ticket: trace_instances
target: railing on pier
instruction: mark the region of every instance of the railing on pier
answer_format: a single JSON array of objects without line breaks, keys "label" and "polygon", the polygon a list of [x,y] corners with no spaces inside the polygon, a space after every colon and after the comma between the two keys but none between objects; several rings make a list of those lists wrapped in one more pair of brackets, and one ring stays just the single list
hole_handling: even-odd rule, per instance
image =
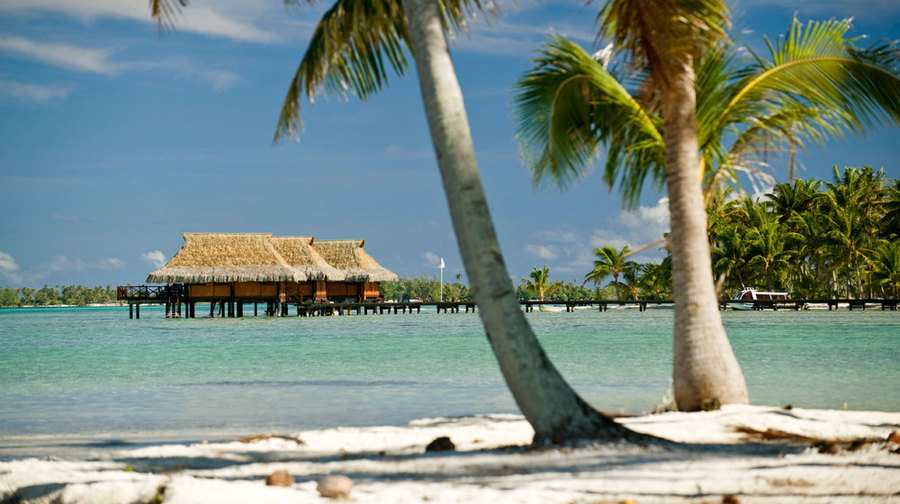
[{"label": "railing on pier", "polygon": [[[210,317],[243,317],[244,304],[252,303],[254,316],[259,313],[258,304],[263,304],[266,315],[288,316],[293,306],[298,316],[337,315],[352,314],[421,313],[424,308],[433,308],[436,313],[476,312],[475,301],[416,301],[312,302],[300,299],[227,298],[208,300],[189,299],[182,284],[162,285],[118,286],[117,299],[128,303],[130,316],[140,318],[140,306],[150,304],[165,304],[167,317],[180,318],[185,307],[185,317],[195,318],[195,304],[210,302]],[[865,309],[869,306],[880,306],[882,310],[898,311],[898,299],[812,299],[756,300],[751,301],[724,299],[718,301],[720,309],[737,308],[757,310],[805,310],[811,305],[827,306],[828,310],[836,310],[840,306],[847,306],[850,310]],[[573,312],[577,310],[594,309],[605,313],[610,307],[635,308],[642,312],[653,307],[672,307],[675,303],[670,299],[618,300],[562,300],[520,300],[519,303],[526,312],[533,312],[535,307],[544,311],[560,311]],[[545,305],[557,308],[541,309]]]},{"label": "railing on pier", "polygon": [[180,284],[155,286],[151,285],[131,286],[117,286],[117,300],[146,304],[162,304],[175,295],[183,295],[181,286]]}]

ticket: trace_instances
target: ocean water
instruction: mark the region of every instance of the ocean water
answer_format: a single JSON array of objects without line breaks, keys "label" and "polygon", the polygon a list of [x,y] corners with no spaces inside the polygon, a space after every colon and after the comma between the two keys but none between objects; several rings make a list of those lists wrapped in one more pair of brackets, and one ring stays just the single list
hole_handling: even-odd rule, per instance
[{"label": "ocean water", "polygon": [[[433,313],[306,318],[166,319],[161,308],[143,307],[141,320],[129,320],[127,308],[0,309],[0,451],[33,436],[100,436],[119,439],[138,433],[165,433],[172,438],[197,439],[222,433],[296,432],[308,428],[401,424],[417,418],[517,411],[496,364],[477,315]],[[724,323],[748,383],[753,404],[899,411],[900,403],[900,312],[838,311],[723,312]],[[574,388],[589,402],[602,411],[636,413],[653,410],[670,390],[672,310],[621,310],[526,314],[551,358]]]}]

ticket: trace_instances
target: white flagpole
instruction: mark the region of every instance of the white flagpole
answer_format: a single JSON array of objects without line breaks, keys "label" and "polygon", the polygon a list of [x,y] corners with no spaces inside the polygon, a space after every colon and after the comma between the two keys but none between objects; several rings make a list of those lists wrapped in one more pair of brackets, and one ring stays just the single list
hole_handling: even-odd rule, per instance
[{"label": "white flagpole", "polygon": [[443,299],[443,271],[445,267],[445,264],[443,259],[441,256],[440,263],[440,300],[442,303]]}]

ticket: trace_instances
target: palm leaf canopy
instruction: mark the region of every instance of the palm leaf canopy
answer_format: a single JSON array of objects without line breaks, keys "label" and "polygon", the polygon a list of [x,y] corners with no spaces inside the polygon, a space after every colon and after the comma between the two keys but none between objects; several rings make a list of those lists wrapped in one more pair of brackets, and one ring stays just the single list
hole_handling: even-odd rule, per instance
[{"label": "palm leaf canopy", "polygon": [[[317,25],[289,88],[281,112],[275,137],[277,141],[281,135],[294,135],[301,126],[300,103],[304,95],[312,102],[318,90],[323,89],[329,94],[346,98],[348,90],[363,100],[387,85],[390,72],[402,77],[409,68],[405,50],[412,50],[406,16],[402,0],[338,0],[326,11]],[[466,19],[482,14],[486,20],[496,14],[495,5],[485,7],[480,0],[442,0],[441,5],[444,31],[464,29]],[[302,3],[298,0],[285,0],[286,4]]]},{"label": "palm leaf canopy", "polygon": [[[626,70],[621,67],[609,70],[604,63],[589,55],[578,45],[562,37],[552,37],[536,60],[536,66],[518,83],[515,101],[520,146],[525,162],[532,168],[535,185],[550,179],[563,185],[586,174],[583,167],[589,164],[600,145],[607,147],[604,180],[611,186],[622,176],[621,186],[627,199],[636,199],[649,172],[660,184],[663,180],[664,154],[661,117],[649,113],[624,85]],[[619,166],[628,166],[628,170],[620,171]]]},{"label": "palm leaf canopy", "polygon": [[[791,146],[800,148],[848,133],[866,132],[878,126],[900,124],[900,53],[895,42],[879,42],[866,49],[857,48],[848,36],[849,20],[800,23],[795,18],[786,34],[770,44],[767,59],[753,54],[751,59],[739,57],[742,49],[726,38],[699,54],[695,64],[697,75],[697,120],[699,148],[709,195],[723,178],[737,183],[738,172],[758,173],[768,155]],[[665,160],[662,116],[653,102],[645,100],[647,72],[628,61],[613,62],[590,56],[576,44],[558,36],[546,42],[532,69],[518,81],[515,101],[518,137],[524,160],[532,171],[536,183],[551,179],[562,187],[587,174],[594,158],[604,147],[606,156],[603,180],[611,187],[617,183],[627,206],[635,206],[648,175],[661,185]]]}]

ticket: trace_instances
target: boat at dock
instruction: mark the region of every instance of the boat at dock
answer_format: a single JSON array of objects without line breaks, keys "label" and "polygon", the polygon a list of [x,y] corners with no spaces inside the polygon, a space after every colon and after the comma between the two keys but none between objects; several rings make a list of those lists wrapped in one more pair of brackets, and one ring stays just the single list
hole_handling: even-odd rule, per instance
[{"label": "boat at dock", "polygon": [[[786,292],[764,291],[759,291],[753,288],[745,288],[735,295],[734,300],[743,302],[730,303],[732,310],[757,310],[762,308],[763,306],[775,308],[789,306],[785,303],[777,303],[780,301],[788,301],[788,295]],[[764,301],[760,304],[758,301]]]}]

